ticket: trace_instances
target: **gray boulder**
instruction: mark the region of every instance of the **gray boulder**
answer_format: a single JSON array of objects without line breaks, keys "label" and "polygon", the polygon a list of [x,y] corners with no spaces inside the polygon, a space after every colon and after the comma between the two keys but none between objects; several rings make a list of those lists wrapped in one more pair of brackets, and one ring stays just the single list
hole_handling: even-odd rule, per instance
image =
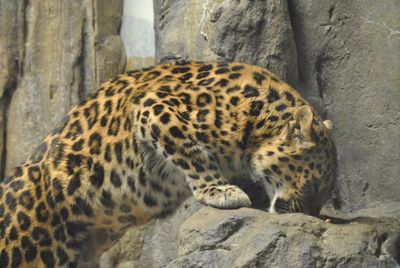
[{"label": "gray boulder", "polygon": [[[179,209],[175,215],[164,220],[156,220],[143,227],[131,229],[116,246],[102,256],[100,264],[101,268],[116,267],[167,267],[171,268],[232,267],[341,267],[383,267],[387,268],[400,267],[400,223],[398,219],[385,217],[373,218],[361,214],[347,215],[340,214],[327,210],[322,211],[326,215],[318,218],[301,214],[273,214],[260,210],[245,208],[234,210],[220,210],[209,207],[205,207],[192,199],[188,199]],[[367,214],[376,213],[370,210]]]},{"label": "gray boulder", "polygon": [[398,267],[400,262],[400,223],[394,219],[387,219],[359,218],[338,221],[331,219],[335,224],[313,217],[302,214],[290,214],[278,215],[252,209],[245,208],[237,210],[219,210],[211,208],[204,208],[184,222],[180,228],[178,257],[166,266],[171,268],[186,267],[317,267]]}]

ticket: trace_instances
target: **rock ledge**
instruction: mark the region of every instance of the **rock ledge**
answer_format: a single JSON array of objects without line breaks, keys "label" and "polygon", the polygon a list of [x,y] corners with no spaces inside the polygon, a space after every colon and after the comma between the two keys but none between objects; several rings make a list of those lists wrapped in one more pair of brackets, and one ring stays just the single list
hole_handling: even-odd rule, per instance
[{"label": "rock ledge", "polygon": [[201,209],[182,224],[179,233],[178,257],[169,263],[168,267],[400,267],[400,224],[396,219],[388,218],[377,219],[365,217],[361,217],[350,220],[340,220],[332,218],[332,223],[313,217],[301,214],[291,214],[277,215],[258,210],[246,208],[235,210],[219,210],[208,207]]}]

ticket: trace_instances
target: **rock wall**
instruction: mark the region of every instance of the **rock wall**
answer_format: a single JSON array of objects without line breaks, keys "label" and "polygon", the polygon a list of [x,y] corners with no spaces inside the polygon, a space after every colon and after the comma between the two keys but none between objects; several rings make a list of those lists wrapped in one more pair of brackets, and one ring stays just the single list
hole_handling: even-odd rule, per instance
[{"label": "rock wall", "polygon": [[118,34],[121,22],[122,8],[122,0],[48,1],[28,0],[18,1],[0,0],[0,143],[1,159],[0,173],[1,177],[10,173],[13,167],[21,163],[33,149],[68,111],[84,97],[97,87],[100,82],[122,71],[125,63],[125,56],[121,39]]},{"label": "rock wall", "polygon": [[399,140],[400,126],[400,52],[400,2],[396,0],[362,1],[317,1],[289,1],[293,27],[299,58],[299,69],[302,80],[301,88],[314,88],[321,98],[335,129],[334,134],[338,148],[339,168],[339,206],[345,212],[374,207],[379,207],[390,215],[391,206],[399,208],[400,198],[398,194],[400,187],[400,144]]}]

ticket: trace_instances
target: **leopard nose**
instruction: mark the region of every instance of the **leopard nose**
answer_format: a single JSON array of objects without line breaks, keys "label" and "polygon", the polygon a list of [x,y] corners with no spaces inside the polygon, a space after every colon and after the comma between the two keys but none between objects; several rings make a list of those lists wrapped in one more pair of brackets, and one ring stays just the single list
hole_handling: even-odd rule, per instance
[{"label": "leopard nose", "polygon": [[275,211],[280,214],[284,213],[288,213],[290,212],[290,208],[288,202],[285,200],[281,198],[278,198],[275,203],[274,206]]}]

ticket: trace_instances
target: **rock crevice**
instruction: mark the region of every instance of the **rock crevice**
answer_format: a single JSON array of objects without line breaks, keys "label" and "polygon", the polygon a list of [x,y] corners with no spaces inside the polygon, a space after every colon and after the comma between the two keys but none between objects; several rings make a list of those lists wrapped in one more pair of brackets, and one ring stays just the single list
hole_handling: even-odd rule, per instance
[{"label": "rock crevice", "polygon": [[125,60],[124,51],[119,33],[122,11],[122,0],[105,1],[101,0],[78,2],[74,3],[54,1],[49,2],[37,1],[12,1],[0,0],[1,9],[0,14],[0,53],[2,57],[0,65],[0,173],[3,177],[11,174],[13,167],[21,163],[28,155],[34,145],[39,143],[68,111],[73,106],[95,89],[101,82],[123,71]]}]

